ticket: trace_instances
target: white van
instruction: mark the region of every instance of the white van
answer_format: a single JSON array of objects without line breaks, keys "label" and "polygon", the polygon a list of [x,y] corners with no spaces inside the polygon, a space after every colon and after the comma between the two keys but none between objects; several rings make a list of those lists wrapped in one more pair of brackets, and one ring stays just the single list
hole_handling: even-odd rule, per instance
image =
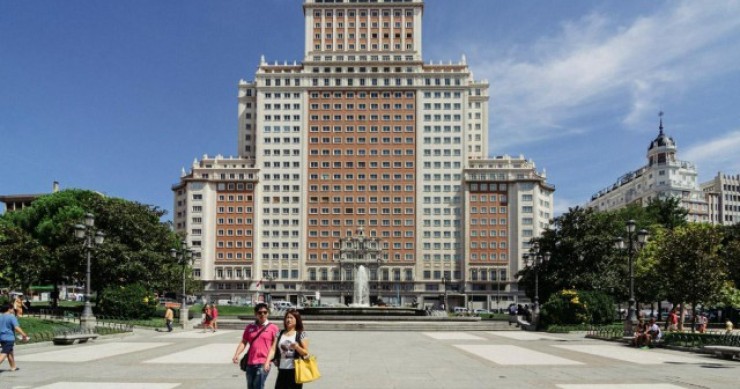
[{"label": "white van", "polygon": [[469,313],[468,312],[467,308],[459,306],[458,307],[454,307],[453,312],[455,315],[462,316],[463,316]]},{"label": "white van", "polygon": [[276,310],[286,310],[292,308],[294,308],[294,306],[291,302],[285,301],[275,301],[277,302],[273,302],[273,305]]}]

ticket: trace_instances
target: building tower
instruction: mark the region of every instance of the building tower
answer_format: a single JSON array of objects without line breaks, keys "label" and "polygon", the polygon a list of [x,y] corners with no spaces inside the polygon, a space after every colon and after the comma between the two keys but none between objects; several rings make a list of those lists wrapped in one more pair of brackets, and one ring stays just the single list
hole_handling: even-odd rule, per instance
[{"label": "building tower", "polygon": [[[465,170],[472,161],[484,161],[488,153],[488,82],[474,79],[463,55],[458,63],[422,62],[422,18],[425,4],[420,0],[304,0],[303,7],[305,26],[305,48],[302,62],[271,62],[262,57],[253,81],[238,82],[238,158],[204,158],[172,188],[176,193],[175,227],[201,246],[201,256],[195,268],[206,286],[206,294],[235,298],[260,298],[266,287],[275,298],[302,301],[320,293],[323,302],[339,302],[341,283],[353,280],[351,270],[340,275],[341,243],[360,231],[380,244],[380,264],[370,268],[371,294],[395,305],[414,300],[429,305],[436,303],[443,287],[452,289],[450,305],[466,303],[466,197]],[[203,228],[193,227],[193,220],[200,220]],[[211,202],[198,208],[194,202]],[[231,204],[242,197],[246,203]]]}]

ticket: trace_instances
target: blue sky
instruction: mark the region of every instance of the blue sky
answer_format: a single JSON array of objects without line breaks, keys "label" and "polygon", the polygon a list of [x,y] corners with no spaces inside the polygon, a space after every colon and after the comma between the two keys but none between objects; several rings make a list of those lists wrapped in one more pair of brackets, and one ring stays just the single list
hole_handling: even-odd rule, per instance
[{"label": "blue sky", "polygon": [[[179,180],[180,169],[204,154],[235,155],[237,146],[237,84],[240,79],[252,80],[261,54],[269,61],[303,60],[303,20],[301,0],[143,1],[0,1],[0,194],[48,193],[55,179],[65,188],[86,188],[172,210],[171,185]],[[613,183],[619,175],[643,165],[647,146],[657,133],[658,112],[663,110],[666,132],[677,140],[680,159],[697,162],[701,180],[708,180],[718,171],[740,174],[740,1],[557,1],[429,0],[425,1],[423,56],[426,61],[458,61],[463,53],[476,78],[491,82],[490,145],[491,154],[525,155],[548,173],[548,180],[556,186],[556,208],[558,212],[587,201],[593,193]]]}]

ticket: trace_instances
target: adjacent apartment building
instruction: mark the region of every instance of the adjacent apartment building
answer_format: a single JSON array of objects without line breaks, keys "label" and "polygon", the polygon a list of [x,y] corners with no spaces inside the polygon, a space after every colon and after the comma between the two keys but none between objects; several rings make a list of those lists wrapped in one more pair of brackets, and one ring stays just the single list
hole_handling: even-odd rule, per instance
[{"label": "adjacent apartment building", "polygon": [[688,210],[687,220],[691,222],[710,222],[710,210],[704,192],[697,182],[698,173],[695,165],[690,162],[676,159],[678,149],[675,140],[665,134],[661,116],[658,136],[648,144],[647,155],[647,164],[618,178],[614,184],[593,195],[590,202],[586,206],[602,211],[606,211],[618,209],[634,203],[646,206],[651,199],[679,198],[682,207]]},{"label": "adjacent apartment building", "polygon": [[[318,299],[323,303],[351,302],[352,282],[359,264],[369,269],[371,300],[395,304],[436,305],[446,296],[449,306],[503,307],[523,296],[516,286],[514,274],[519,270],[530,239],[540,234],[552,218],[554,189],[530,159],[506,156],[488,158],[488,82],[475,79],[463,56],[459,62],[424,62],[422,58],[422,17],[425,4],[420,0],[304,0],[303,7],[305,26],[305,49],[302,62],[269,63],[262,57],[253,80],[238,82],[238,152],[236,157],[207,156],[195,161],[172,188],[175,198],[174,227],[185,236],[195,252],[194,276],[202,281],[207,299],[252,300],[269,298],[297,302]],[[342,242],[371,239],[378,251],[369,252],[362,246]]]},{"label": "adjacent apartment building", "polygon": [[718,172],[716,176],[711,180],[701,184],[701,188],[705,191],[709,205],[710,219],[712,224],[727,225],[733,225],[740,222],[740,175],[729,175]]}]

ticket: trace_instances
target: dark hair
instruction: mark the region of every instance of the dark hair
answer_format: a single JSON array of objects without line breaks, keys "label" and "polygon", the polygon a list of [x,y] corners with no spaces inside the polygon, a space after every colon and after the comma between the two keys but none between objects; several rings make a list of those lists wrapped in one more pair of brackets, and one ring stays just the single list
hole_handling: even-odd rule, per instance
[{"label": "dark hair", "polygon": [[3,313],[4,313],[10,310],[15,310],[14,305],[12,303],[8,303],[3,305]]},{"label": "dark hair", "polygon": [[269,313],[269,309],[267,304],[263,302],[259,302],[261,303],[256,304],[254,309],[255,313],[257,312],[262,308],[264,308],[268,310]]},{"label": "dark hair", "polygon": [[285,321],[288,315],[290,315],[294,317],[296,322],[295,326],[295,330],[299,333],[304,331],[304,329],[301,316],[299,312],[295,309],[291,308],[286,311],[283,321],[285,327]]}]

